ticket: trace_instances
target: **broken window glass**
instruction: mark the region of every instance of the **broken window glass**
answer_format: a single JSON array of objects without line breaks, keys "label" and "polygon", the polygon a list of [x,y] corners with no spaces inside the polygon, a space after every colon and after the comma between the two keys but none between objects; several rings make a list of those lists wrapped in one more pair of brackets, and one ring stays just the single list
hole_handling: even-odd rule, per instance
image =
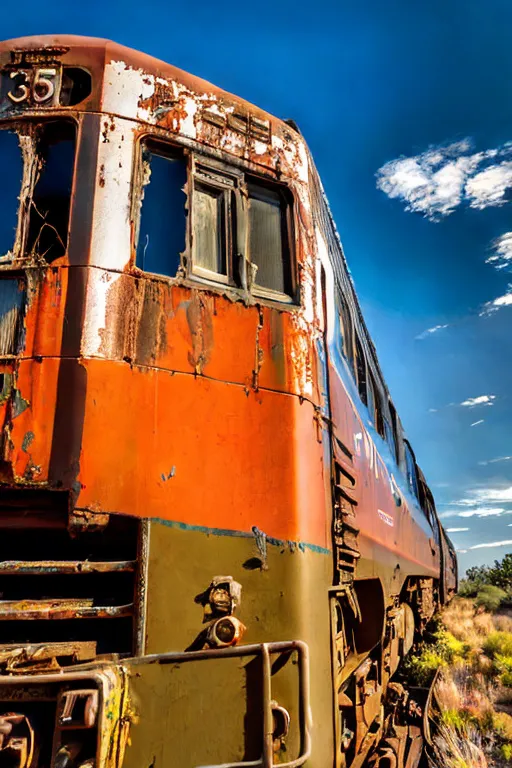
[{"label": "broken window glass", "polygon": [[194,186],[194,230],[193,234],[194,260],[194,265],[214,273],[227,276],[225,229],[225,190],[198,183]]},{"label": "broken window glass", "polygon": [[250,202],[249,211],[249,249],[251,263],[257,266],[255,281],[257,286],[281,293],[291,294],[291,273],[286,220],[287,216],[285,201],[280,193],[261,184],[252,182],[248,184]]},{"label": "broken window glass", "polygon": [[187,167],[182,158],[166,154],[156,147],[146,145],[143,149],[143,164],[144,182],[136,260],[136,264],[140,269],[156,274],[175,277],[181,262],[181,254],[185,248],[186,222],[186,195],[184,191],[187,178]]},{"label": "broken window glass", "polygon": [[0,163],[2,170],[2,182],[0,186],[0,257],[11,257],[16,237],[19,199],[23,173],[23,160],[18,137],[16,133],[6,130],[0,130]]},{"label": "broken window glass", "polygon": [[37,154],[40,166],[31,200],[28,228],[27,254],[35,254],[50,262],[66,254],[67,250],[69,222],[75,155],[76,129],[73,123],[61,122],[52,122],[40,127],[36,132]]}]

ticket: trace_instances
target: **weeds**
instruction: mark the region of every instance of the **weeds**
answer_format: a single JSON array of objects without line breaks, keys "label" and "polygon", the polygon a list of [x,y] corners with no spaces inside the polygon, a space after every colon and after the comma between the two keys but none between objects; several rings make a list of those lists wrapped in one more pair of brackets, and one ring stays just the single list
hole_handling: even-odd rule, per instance
[{"label": "weeds", "polygon": [[428,685],[437,670],[441,669],[436,681],[434,693],[440,715],[434,724],[434,737],[429,759],[431,768],[499,768],[512,767],[512,619],[510,615],[494,615],[477,599],[455,598],[447,608],[422,649],[407,660],[407,668],[413,682],[420,685]]}]

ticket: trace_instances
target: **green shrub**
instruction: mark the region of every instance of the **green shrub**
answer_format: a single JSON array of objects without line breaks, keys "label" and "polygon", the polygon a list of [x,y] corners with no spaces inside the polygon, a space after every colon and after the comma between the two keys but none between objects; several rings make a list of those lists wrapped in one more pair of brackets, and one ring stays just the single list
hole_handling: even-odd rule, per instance
[{"label": "green shrub", "polygon": [[458,596],[465,598],[472,598],[476,596],[478,592],[482,585],[481,583],[467,578],[460,581],[458,592]]},{"label": "green shrub", "polygon": [[484,652],[489,656],[494,659],[497,655],[502,656],[512,656],[512,633],[508,632],[501,632],[497,631],[489,634],[483,645]]},{"label": "green shrub", "polygon": [[484,585],[479,588],[475,601],[475,605],[478,607],[482,607],[489,612],[493,612],[497,610],[503,601],[507,598],[507,594],[504,590],[497,586],[489,585]]},{"label": "green shrub", "polygon": [[500,748],[500,754],[503,759],[509,762],[512,762],[512,744],[506,743],[507,744],[502,744]]},{"label": "green shrub", "polygon": [[419,655],[410,655],[406,660],[405,665],[407,673],[413,683],[420,686],[424,686],[429,684],[438,668],[442,666],[447,666],[446,660],[432,648],[428,647],[424,647]]}]

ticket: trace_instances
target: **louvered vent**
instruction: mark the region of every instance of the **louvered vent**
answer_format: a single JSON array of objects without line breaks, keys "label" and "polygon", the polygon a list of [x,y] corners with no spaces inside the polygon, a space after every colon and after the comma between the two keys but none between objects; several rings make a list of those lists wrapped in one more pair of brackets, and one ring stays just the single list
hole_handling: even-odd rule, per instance
[{"label": "louvered vent", "polygon": [[107,525],[100,530],[85,530],[72,534],[68,528],[68,495],[59,492],[6,491],[0,490],[0,662],[7,652],[6,646],[50,645],[55,647],[54,657],[70,655],[65,649],[72,648],[75,658],[85,658],[104,653],[130,654],[133,650],[135,585],[137,576],[138,520],[111,514]]}]

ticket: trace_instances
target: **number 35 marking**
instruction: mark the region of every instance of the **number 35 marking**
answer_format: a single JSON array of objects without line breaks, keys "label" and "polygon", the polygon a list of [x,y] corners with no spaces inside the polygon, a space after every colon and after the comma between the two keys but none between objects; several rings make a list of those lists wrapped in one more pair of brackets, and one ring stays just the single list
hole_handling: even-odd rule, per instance
[{"label": "number 35 marking", "polygon": [[10,78],[14,80],[19,77],[23,78],[22,82],[18,83],[13,91],[7,92],[7,97],[15,104],[19,104],[29,100],[30,98],[37,104],[41,104],[51,100],[55,92],[55,83],[51,78],[56,78],[57,74],[57,69],[47,68],[49,69],[35,69],[31,79],[31,70],[21,70],[10,72]]}]

